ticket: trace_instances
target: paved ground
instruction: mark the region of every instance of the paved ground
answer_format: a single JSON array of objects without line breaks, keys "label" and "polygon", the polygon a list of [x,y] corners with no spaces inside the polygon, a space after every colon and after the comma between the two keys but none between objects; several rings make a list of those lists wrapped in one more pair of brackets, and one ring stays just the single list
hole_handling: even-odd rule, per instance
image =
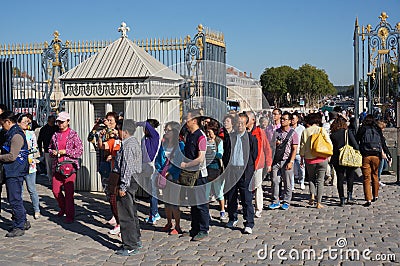
[{"label": "paved ground", "polygon": [[[364,207],[362,184],[358,181],[353,189],[358,204],[342,208],[337,206],[338,201],[336,187],[325,187],[325,209],[308,208],[306,192],[296,189],[292,206],[288,211],[278,210],[264,211],[261,218],[257,218],[253,235],[243,235],[239,229],[233,230],[223,227],[216,220],[211,223],[210,237],[204,242],[191,242],[189,238],[180,238],[176,236],[170,236],[158,230],[165,224],[165,219],[161,219],[155,227],[143,224],[143,219],[148,210],[148,203],[143,200],[138,201],[141,219],[143,248],[139,254],[129,257],[115,256],[114,251],[120,243],[118,237],[107,235],[110,228],[104,221],[112,215],[102,193],[76,193],[76,223],[66,224],[54,216],[57,212],[56,203],[42,175],[38,179],[38,186],[43,217],[34,221],[29,197],[25,191],[26,206],[32,227],[24,236],[10,239],[4,237],[10,224],[9,206],[5,203],[5,192],[2,196],[3,206],[0,218],[0,265],[180,265],[250,265],[254,264],[271,265],[279,264],[298,265],[390,265],[400,262],[400,204],[398,199],[400,187],[394,184],[396,177],[388,175],[382,178],[388,185],[381,189],[379,200],[369,208]],[[189,229],[189,209],[183,208],[183,229]],[[388,259],[393,255],[397,258],[387,261],[378,261],[374,259],[379,255]],[[218,213],[216,204],[212,204],[212,216],[217,219]],[[265,182],[267,199],[269,195],[269,182]],[[242,220],[240,216],[238,227],[243,228]],[[159,211],[164,218],[163,204]],[[298,259],[290,259],[289,254],[295,258],[298,253]],[[266,200],[265,205],[270,201]]]}]

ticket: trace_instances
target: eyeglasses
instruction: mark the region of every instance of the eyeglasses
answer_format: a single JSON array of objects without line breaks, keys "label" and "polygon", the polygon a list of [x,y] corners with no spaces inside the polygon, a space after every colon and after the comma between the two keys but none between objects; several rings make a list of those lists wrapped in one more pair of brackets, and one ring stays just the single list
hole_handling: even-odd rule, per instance
[{"label": "eyeglasses", "polygon": [[61,124],[62,124],[68,120],[64,121],[57,120],[56,123]]}]

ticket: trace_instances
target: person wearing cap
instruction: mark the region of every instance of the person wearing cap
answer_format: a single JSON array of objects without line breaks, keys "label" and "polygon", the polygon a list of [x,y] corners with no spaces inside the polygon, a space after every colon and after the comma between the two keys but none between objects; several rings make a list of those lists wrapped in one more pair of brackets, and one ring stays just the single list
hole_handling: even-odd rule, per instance
[{"label": "person wearing cap", "polygon": [[[82,142],[77,133],[69,127],[70,119],[70,114],[66,112],[60,112],[56,120],[59,129],[53,136],[50,142],[49,149],[50,155],[54,158],[52,168],[53,171],[52,184],[53,182],[52,191],[60,209],[57,216],[62,217],[66,214],[65,223],[72,223],[74,220],[75,213],[74,204],[74,185],[76,178],[76,172],[67,177],[55,171],[57,163],[67,160],[71,161],[76,170],[79,168],[78,158],[83,154],[83,147]],[[64,185],[65,196],[61,189]]]}]

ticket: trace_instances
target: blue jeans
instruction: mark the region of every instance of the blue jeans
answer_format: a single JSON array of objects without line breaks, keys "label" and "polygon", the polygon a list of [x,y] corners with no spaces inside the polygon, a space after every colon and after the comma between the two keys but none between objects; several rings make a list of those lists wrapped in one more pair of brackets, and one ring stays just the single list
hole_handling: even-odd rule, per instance
[{"label": "blue jeans", "polygon": [[21,195],[22,188],[24,177],[20,176],[21,177],[10,177],[6,178],[6,186],[7,190],[8,200],[12,208],[12,210],[14,214],[14,220],[12,221],[13,227],[14,228],[18,228],[24,230],[24,226],[26,221],[26,211],[23,205],[23,201]]},{"label": "blue jeans", "polygon": [[381,174],[384,169],[388,167],[388,160],[386,159],[381,159],[380,162],[378,170],[378,178],[379,182],[381,178]]},{"label": "blue jeans", "polygon": [[[39,201],[38,192],[37,194],[36,187],[36,172],[28,174],[24,177],[24,178],[28,192],[29,192],[32,203],[34,210],[35,213],[40,212]],[[23,187],[21,190],[21,197],[23,197]]]},{"label": "blue jeans", "polygon": [[158,215],[158,199],[157,195],[158,189],[156,184],[158,175],[158,171],[155,170],[151,177],[151,186],[150,205],[150,216],[154,217],[157,213]]},{"label": "blue jeans", "polygon": [[[299,180],[300,184],[304,185],[305,177],[305,166],[304,164],[302,168],[300,165],[301,160],[301,156],[298,154],[297,154],[294,161],[294,173],[292,182],[296,176],[298,180]],[[294,182],[291,184],[293,184],[292,189],[294,186]]]}]

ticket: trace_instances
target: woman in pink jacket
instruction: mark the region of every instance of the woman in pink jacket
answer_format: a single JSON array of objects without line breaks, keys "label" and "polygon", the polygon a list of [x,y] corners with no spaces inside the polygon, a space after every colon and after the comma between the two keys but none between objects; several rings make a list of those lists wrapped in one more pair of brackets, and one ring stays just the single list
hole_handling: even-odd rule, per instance
[{"label": "woman in pink jacket", "polygon": [[[53,174],[52,180],[53,184],[52,189],[54,196],[58,203],[60,210],[57,216],[62,217],[66,214],[65,223],[72,223],[74,220],[75,213],[74,204],[74,185],[76,178],[76,171],[79,167],[78,158],[83,154],[83,147],[82,142],[77,133],[69,127],[70,117],[69,113],[65,112],[61,112],[57,117],[56,122],[60,130],[54,134],[50,142],[49,151],[51,157],[56,158],[53,162],[52,172]],[[58,163],[69,160],[70,164],[64,164],[64,174],[60,171],[62,167],[57,167]],[[65,196],[60,188],[64,185]]]}]

